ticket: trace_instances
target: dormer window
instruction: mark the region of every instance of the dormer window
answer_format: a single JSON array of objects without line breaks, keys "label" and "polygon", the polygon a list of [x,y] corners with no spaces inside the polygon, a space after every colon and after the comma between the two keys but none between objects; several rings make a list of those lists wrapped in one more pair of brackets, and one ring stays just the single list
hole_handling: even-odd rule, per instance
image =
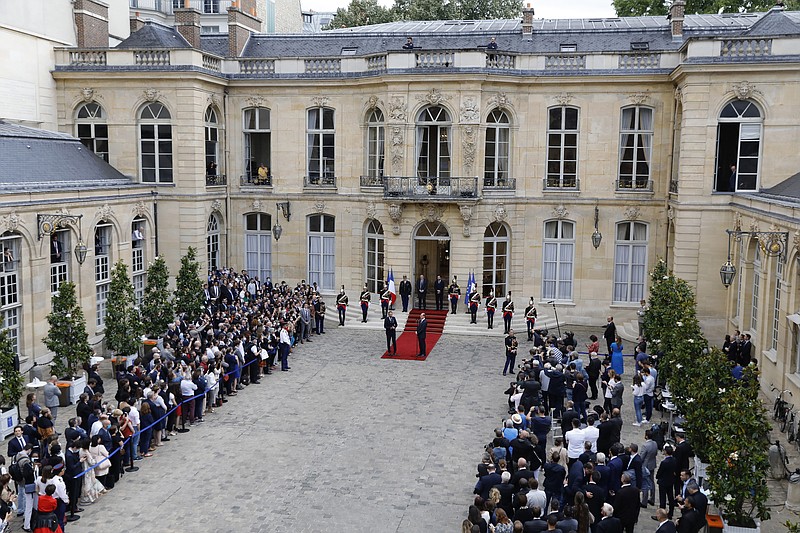
[{"label": "dormer window", "polygon": [[560,47],[560,52],[565,53],[573,53],[577,51],[577,45],[575,44],[561,44]]},{"label": "dormer window", "polygon": [[357,47],[346,47],[341,49],[341,55],[346,56],[352,56],[356,55],[357,51]]},{"label": "dormer window", "polygon": [[632,42],[631,45],[631,50],[634,51],[648,51],[649,49],[649,42]]}]

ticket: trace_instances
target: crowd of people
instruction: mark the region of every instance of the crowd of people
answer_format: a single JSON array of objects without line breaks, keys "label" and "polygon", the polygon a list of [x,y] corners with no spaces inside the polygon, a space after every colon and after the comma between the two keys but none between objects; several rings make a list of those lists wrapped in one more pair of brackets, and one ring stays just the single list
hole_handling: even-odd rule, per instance
[{"label": "crowd of people", "polygon": [[127,474],[138,471],[137,463],[150,457],[175,436],[204,421],[247,386],[256,385],[275,370],[290,371],[289,360],[296,345],[313,341],[312,336],[324,335],[325,303],[314,285],[302,282],[293,287],[249,276],[247,272],[225,268],[211,272],[203,289],[205,306],[202,316],[193,322],[180,315],[168,326],[157,346],[116,366],[116,387],[113,399],[96,366],[86,365],[87,385],[76,406],[76,415],[67,421],[62,433],[56,432],[58,408],[38,405],[35,394],[28,394],[25,424],[16,427],[8,446],[9,466],[0,455],[0,516],[6,525],[16,514],[23,517],[23,531],[64,532],[68,522],[78,519],[84,508],[112,489]]},{"label": "crowd of people", "polygon": [[[645,427],[641,440],[624,444],[621,437],[624,424],[622,414],[626,386],[620,380],[625,371],[621,357],[621,343],[609,316],[606,332],[608,355],[601,360],[597,336],[590,336],[588,363],[576,352],[574,335],[569,332],[561,339],[536,330],[528,336],[535,344],[520,366],[508,365],[509,351],[519,348],[512,328],[506,337],[507,371],[516,372],[516,379],[508,389],[509,415],[485,447],[477,470],[474,500],[462,525],[462,533],[536,533],[547,531],[587,533],[633,533],[642,509],[655,506],[653,530],[659,533],[696,533],[704,526],[708,500],[691,474],[690,460],[695,454],[680,431],[675,434],[676,445],[664,444],[664,424],[651,424],[658,374],[642,336],[637,341],[630,391],[635,419],[632,425]],[[616,351],[620,354],[618,362],[611,360]],[[660,500],[655,507],[656,492]]]}]

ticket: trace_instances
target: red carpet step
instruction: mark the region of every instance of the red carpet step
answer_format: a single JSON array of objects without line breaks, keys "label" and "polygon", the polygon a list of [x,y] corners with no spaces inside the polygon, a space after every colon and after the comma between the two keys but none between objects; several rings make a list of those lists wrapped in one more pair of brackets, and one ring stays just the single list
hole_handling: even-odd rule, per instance
[{"label": "red carpet step", "polygon": [[[387,351],[383,353],[382,358],[387,359],[406,360],[425,361],[442,334],[447,316],[448,311],[444,311],[412,309],[408,316],[404,331],[397,339],[397,354],[389,355]],[[427,347],[427,354],[424,358],[415,356],[419,353],[419,348],[416,330],[421,312],[425,312],[428,324],[427,329],[426,343]]]}]

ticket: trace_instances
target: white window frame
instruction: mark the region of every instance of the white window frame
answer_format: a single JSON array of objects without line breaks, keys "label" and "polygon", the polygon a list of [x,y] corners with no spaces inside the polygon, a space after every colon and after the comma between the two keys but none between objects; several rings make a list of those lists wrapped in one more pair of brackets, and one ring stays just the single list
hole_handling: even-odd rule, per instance
[{"label": "white window frame", "polygon": [[366,176],[373,178],[383,178],[385,171],[385,121],[383,113],[380,109],[376,108],[371,110],[367,118],[367,134],[366,143],[367,147],[366,160]]},{"label": "white window frame", "polygon": [[385,247],[384,232],[382,224],[378,221],[373,219],[368,222],[365,233],[365,251],[364,255],[365,269],[365,278],[369,291],[375,293],[382,293],[386,275],[384,269]]},{"label": "white window frame", "polygon": [[499,108],[495,108],[487,115],[484,152],[484,186],[488,187],[503,186],[510,180],[511,122],[509,114]]},{"label": "white window frame", "polygon": [[759,322],[758,317],[759,312],[761,275],[762,271],[762,263],[761,252],[757,243],[755,247],[753,266],[753,276],[751,300],[752,304],[751,311],[751,315],[750,328],[751,332],[757,331]]},{"label": "white window frame", "polygon": [[[173,135],[170,112],[161,102],[154,102],[143,107],[139,114],[138,132],[139,140],[139,161],[141,181],[147,183],[172,183],[174,179],[174,156]],[[147,125],[153,127],[153,139],[144,137],[144,129]],[[153,166],[145,167],[145,156],[153,156]],[[146,143],[153,143],[152,151],[145,151]],[[152,177],[146,177],[146,172],[152,171]]]},{"label": "white window frame", "polygon": [[104,222],[99,222],[95,228],[95,238],[94,246],[95,254],[94,258],[95,272],[96,296],[96,327],[100,329],[104,328],[111,278],[111,252],[112,228],[111,224]]},{"label": "white window frame", "polygon": [[[131,246],[131,265],[132,283],[134,287],[134,297],[136,306],[141,306],[143,300],[146,281],[146,265],[145,248],[146,240],[144,236],[146,233],[146,220],[142,217],[138,217],[133,220],[131,229],[132,233]],[[137,231],[142,235],[141,239],[136,238]]]},{"label": "white window frame", "polygon": [[[643,222],[633,221],[623,221],[616,224],[615,229],[615,262],[612,301],[616,303],[638,303],[645,297],[647,274],[649,230],[649,225]],[[621,226],[629,224],[629,239],[619,239],[619,233]],[[636,239],[636,227],[645,227],[645,239]],[[643,260],[637,262],[634,258],[636,254]],[[639,279],[642,281],[634,281],[634,277]]]},{"label": "white window frame", "polygon": [[[417,178],[446,178],[451,176],[452,170],[452,122],[448,110],[442,106],[427,106],[419,112],[416,125],[415,168]],[[435,158],[433,167],[430,158]],[[431,142],[432,138],[436,138],[436,142]]]},{"label": "white window frame", "polygon": [[[556,106],[548,109],[547,122],[546,182],[546,188],[561,188],[576,189],[578,185],[578,179],[580,120],[580,109],[573,106]],[[576,115],[575,122],[575,128],[569,128],[567,124],[567,113],[574,111]],[[554,127],[552,117],[554,113],[560,113],[558,127]],[[574,151],[573,157],[568,157],[570,149]],[[570,164],[575,171],[568,172]],[[550,169],[557,165],[557,172]],[[572,139],[572,144],[568,143]]]},{"label": "white window frame", "polygon": [[[22,300],[20,286],[20,271],[19,267],[22,238],[17,234],[6,234],[0,237],[0,276],[0,319],[0,330],[7,330],[15,354],[20,354],[20,336],[22,309]],[[8,248],[13,260],[5,260],[5,252]]]},{"label": "white window frame", "polygon": [[216,174],[221,176],[219,152],[219,124],[216,112],[212,106],[208,106],[204,115],[204,145],[206,168],[207,170],[211,161],[217,165]]},{"label": "white window frame", "polygon": [[[308,182],[315,185],[322,184],[334,184],[336,173],[335,149],[336,141],[336,116],[334,108],[324,107],[315,107],[307,110],[307,141],[306,164]],[[329,117],[330,127],[325,126]]]},{"label": "white window frame", "polygon": [[[543,263],[542,272],[542,300],[573,301],[575,236],[576,226],[573,221],[563,220],[549,220],[544,223],[543,251],[542,258]],[[555,225],[555,237],[548,237],[548,227]],[[572,237],[565,237],[569,233]]]},{"label": "white window frame", "polygon": [[71,275],[70,260],[71,253],[70,246],[71,236],[69,230],[60,230],[55,232],[61,246],[61,260],[57,262],[50,261],[50,287],[51,295],[57,294],[61,284],[70,280]]},{"label": "white window frame", "polygon": [[[620,112],[619,161],[618,171],[617,188],[623,190],[634,190],[649,189],[651,185],[653,160],[652,155],[653,150],[655,110],[651,107],[641,106],[625,106]],[[633,117],[634,127],[629,127],[626,123],[625,116],[627,111],[633,111]],[[623,173],[623,167],[628,164],[632,165],[630,171]],[[649,113],[650,127],[646,127],[645,115]],[[646,165],[646,172],[640,171],[639,165]],[[631,151],[630,156],[625,152]]]},{"label": "white window frame", "polygon": [[272,240],[271,223],[271,215],[263,213],[248,213],[244,215],[245,240],[244,244],[245,252],[245,268],[250,276],[258,276],[261,281],[271,278],[271,244]]},{"label": "white window frame", "polygon": [[[308,283],[312,284],[316,282],[319,289],[326,291],[335,291],[336,286],[335,279],[336,270],[335,253],[335,216],[326,214],[315,214],[307,216],[308,244]],[[325,231],[327,221],[332,221],[333,226],[332,230]],[[311,230],[315,219],[318,219],[318,230]]]},{"label": "white window frame", "polygon": [[[258,170],[261,164],[266,165],[269,171],[267,175],[271,175],[272,166],[271,157],[272,142],[271,135],[271,109],[263,107],[248,108],[243,110],[244,162],[245,174],[248,182],[259,181]],[[253,151],[253,135],[264,136],[267,145],[266,154],[259,153],[254,156]]]},{"label": "white window frame", "polygon": [[771,347],[772,351],[777,351],[779,337],[780,315],[782,284],[784,266],[783,261],[783,255],[780,255],[774,258],[775,264],[775,287],[772,322]]},{"label": "white window frame", "polygon": [[[758,191],[760,184],[761,166],[763,146],[763,115],[758,105],[749,100],[733,100],[723,108],[718,119],[716,146],[716,152],[717,174],[721,171],[729,171],[729,167],[725,162],[720,162],[720,125],[728,123],[737,123],[739,127],[737,147],[735,192],[741,191],[748,192]],[[740,174],[743,161],[756,159],[756,169],[754,177],[754,186],[750,188],[740,188]],[[751,155],[743,155],[742,147],[745,142],[754,142],[758,144],[755,156]],[[717,190],[721,177],[717,175],[714,182],[714,189]],[[753,172],[745,172],[745,176],[753,176]],[[743,134],[746,129],[748,138],[743,138]],[[752,116],[752,111],[756,112],[758,116]],[[728,180],[728,175],[722,177]],[[736,116],[722,116],[727,114]]]},{"label": "white window frame", "polygon": [[76,111],[76,136],[80,139],[81,143],[103,160],[109,163],[108,126],[104,110],[101,105],[93,101],[80,106]]},{"label": "white window frame", "polygon": [[208,270],[215,270],[220,267],[220,244],[221,224],[218,216],[214,213],[212,213],[207,220],[206,237],[206,243]]},{"label": "white window frame", "polygon": [[[484,232],[482,262],[482,273],[483,295],[487,297],[489,289],[493,289],[498,298],[506,293],[509,286],[509,265],[511,241],[510,227],[500,222],[493,222],[487,226]],[[497,251],[501,244],[505,244],[505,253]],[[501,273],[504,279],[498,282]]]}]

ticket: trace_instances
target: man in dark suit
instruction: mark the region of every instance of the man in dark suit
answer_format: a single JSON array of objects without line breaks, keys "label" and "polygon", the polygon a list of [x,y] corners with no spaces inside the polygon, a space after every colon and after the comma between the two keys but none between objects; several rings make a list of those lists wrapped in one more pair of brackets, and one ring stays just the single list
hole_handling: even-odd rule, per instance
[{"label": "man in dark suit", "polygon": [[427,289],[428,283],[423,274],[421,274],[417,283],[417,287],[416,288],[417,292],[418,304],[418,308],[422,309],[426,309],[426,301]]},{"label": "man in dark suit", "polygon": [[745,341],[740,345],[737,356],[738,357],[738,361],[743,367],[749,365],[752,357],[753,347],[750,334],[744,334]]},{"label": "man in dark suit", "polygon": [[502,479],[501,475],[496,473],[496,468],[494,464],[487,464],[488,474],[479,478],[474,489],[474,494],[479,495],[486,500],[488,500],[490,489],[499,484],[502,483]]},{"label": "man in dark suit", "polygon": [[394,346],[394,355],[396,355],[396,336],[397,320],[393,315],[393,311],[389,310],[387,315],[384,321],[384,325],[386,337],[387,345],[387,354],[391,355],[392,351],[392,346]]},{"label": "man in dark suit", "polygon": [[678,519],[677,532],[680,533],[696,533],[703,527],[703,518],[693,506],[691,500],[687,499],[684,503],[682,509],[682,516]]},{"label": "man in dark suit", "polygon": [[680,473],[684,470],[689,470],[689,458],[694,456],[694,452],[683,433],[678,432],[675,436],[676,445],[673,455],[675,462],[675,476],[674,480],[675,486],[675,493],[679,492],[681,488],[682,482],[680,479]]},{"label": "man in dark suit", "polygon": [[30,438],[26,435],[24,435],[22,426],[19,425],[14,427],[14,436],[9,440],[7,454],[9,457],[13,457],[24,449],[25,445],[32,442]]},{"label": "man in dark suit", "polygon": [[426,342],[427,322],[425,313],[421,313],[417,326],[416,331],[418,339],[419,347],[420,353],[419,351],[418,357],[426,357],[427,353]]},{"label": "man in dark suit", "polygon": [[579,460],[575,460],[569,468],[567,476],[567,483],[564,488],[564,501],[572,502],[576,493],[583,491],[584,481],[585,477],[584,466]]},{"label": "man in dark suit", "polygon": [[435,283],[434,281],[435,300],[436,310],[443,310],[443,300],[444,296],[445,284],[444,280],[442,280],[441,276],[437,276]]},{"label": "man in dark suit", "polygon": [[607,324],[605,328],[603,336],[607,343],[608,355],[610,356],[612,352],[611,345],[616,339],[616,327],[613,321],[613,316],[607,316]]},{"label": "man in dark suit", "polygon": [[676,527],[674,523],[668,517],[667,511],[663,508],[659,508],[656,512],[655,518],[659,523],[658,527],[656,528],[655,533],[676,533]]},{"label": "man in dark suit", "polygon": [[399,292],[402,300],[403,312],[407,312],[408,308],[409,298],[412,292],[412,285],[405,275],[399,285]]},{"label": "man in dark suit", "polygon": [[656,482],[658,486],[659,498],[659,507],[663,509],[669,508],[668,516],[671,520],[674,512],[674,505],[675,460],[673,456],[673,448],[669,445],[665,445],[663,451],[665,455],[660,464],[656,474]]},{"label": "man in dark suit", "polygon": [[600,520],[597,525],[596,533],[622,533],[622,527],[619,519],[613,516],[614,512],[614,508],[610,504],[606,503],[601,508]]},{"label": "man in dark suit", "polygon": [[631,484],[631,477],[626,473],[621,474],[621,487],[616,493],[613,506],[614,505],[616,516],[619,520],[625,533],[633,533],[635,525],[638,520],[640,509],[640,492],[638,488]]},{"label": "man in dark suit", "polygon": [[[602,507],[606,499],[606,491],[597,483],[600,479],[600,473],[596,471],[593,471],[589,481],[584,487],[585,502],[593,516],[600,517]],[[597,520],[592,526],[593,533],[596,529]]]}]

